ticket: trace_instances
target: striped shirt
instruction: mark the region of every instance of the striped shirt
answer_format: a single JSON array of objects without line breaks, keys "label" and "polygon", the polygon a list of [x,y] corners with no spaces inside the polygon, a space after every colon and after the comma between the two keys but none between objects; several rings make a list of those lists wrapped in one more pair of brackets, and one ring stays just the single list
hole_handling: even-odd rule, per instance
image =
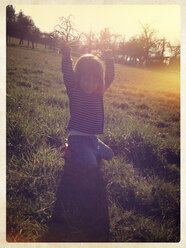
[{"label": "striped shirt", "polygon": [[[72,61],[71,57],[67,55],[63,55],[62,60],[62,70],[64,83],[66,87],[69,99],[70,115],[70,120],[68,124],[68,128],[69,130],[73,129],[81,132],[93,135],[99,134],[103,134],[104,124],[104,112],[103,99],[103,95],[94,93],[90,94],[84,92],[81,88],[78,83],[75,82],[75,77],[74,72],[72,66]],[[105,61],[106,68],[105,69],[105,91],[109,87],[112,82],[114,78],[114,67],[113,58]]]}]

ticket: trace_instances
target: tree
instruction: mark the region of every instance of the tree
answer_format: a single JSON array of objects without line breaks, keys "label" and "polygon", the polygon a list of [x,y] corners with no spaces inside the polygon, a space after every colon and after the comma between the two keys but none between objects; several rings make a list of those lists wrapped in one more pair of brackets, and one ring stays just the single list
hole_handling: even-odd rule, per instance
[{"label": "tree", "polygon": [[8,5],[6,8],[6,31],[7,43],[8,41],[8,37],[15,36],[16,26],[16,17],[15,10],[12,5]]},{"label": "tree", "polygon": [[118,55],[118,51],[120,43],[123,39],[122,35],[118,34],[112,34],[111,39],[111,43],[110,48],[112,49],[114,57],[117,55]]},{"label": "tree", "polygon": [[168,43],[168,46],[172,57],[178,57],[179,59],[180,55],[180,44],[175,45],[171,45],[171,43]]},{"label": "tree", "polygon": [[164,36],[163,38],[159,39],[157,39],[156,44],[156,48],[154,57],[154,61],[153,64],[160,66],[161,66],[165,65],[165,61],[166,57],[167,47],[168,43],[166,39],[165,38]]},{"label": "tree", "polygon": [[128,56],[127,61],[129,61],[129,63],[135,65],[135,66],[139,63],[141,66],[143,63],[144,55],[144,51],[142,42],[141,41],[138,37],[135,36],[133,37],[127,42],[126,47],[127,54]]},{"label": "tree", "polygon": [[90,33],[83,33],[81,37],[82,40],[83,38],[82,44],[83,42],[84,48],[87,52],[91,52],[91,51],[96,49],[96,43],[97,37],[96,39],[96,34],[91,31],[88,32]]},{"label": "tree", "polygon": [[111,40],[112,36],[111,32],[109,28],[104,28],[104,29],[100,31],[99,44],[100,50],[104,50],[103,51],[110,48]]},{"label": "tree", "polygon": [[130,64],[135,66],[138,65],[142,65],[144,60],[144,51],[142,42],[140,38],[136,36],[134,36],[129,39],[131,40],[126,41],[123,38],[122,42],[120,42],[118,50],[118,53],[121,57],[122,55],[122,62],[124,62],[126,64]]},{"label": "tree", "polygon": [[142,31],[142,32],[139,38],[140,39],[140,43],[142,44],[144,52],[144,62],[147,66],[149,64],[149,60],[150,58],[155,52],[157,40],[156,35],[157,31],[155,29],[151,28],[149,24],[142,25],[141,23]]},{"label": "tree", "polygon": [[44,45],[46,49],[47,45],[49,45],[50,41],[49,43],[50,35],[50,34],[45,32],[43,33],[42,34],[41,32],[40,37],[42,44],[44,44]]},{"label": "tree", "polygon": [[97,45],[95,45],[98,51],[102,52],[108,49],[112,49],[114,57],[119,52],[117,52],[119,48],[119,44],[122,38],[122,36],[118,34],[113,33],[111,29],[107,27],[102,30],[101,30],[95,43]]},{"label": "tree", "polygon": [[168,46],[171,56],[169,65],[172,66],[177,66],[175,67],[180,68],[180,46],[179,42],[177,45],[171,45],[171,43],[168,43]]},{"label": "tree", "polygon": [[35,42],[37,47],[37,44],[40,38],[41,34],[40,29],[35,26],[33,26],[30,30],[30,36],[32,44],[32,49],[34,49],[34,44]]},{"label": "tree", "polygon": [[34,24],[33,20],[29,16],[25,16],[22,11],[20,11],[17,17],[17,21],[18,33],[20,40],[19,45],[23,44],[23,39],[28,39],[26,38],[30,37],[30,35],[31,31],[35,25]]},{"label": "tree", "polygon": [[15,10],[12,5],[8,5],[6,8],[6,19],[7,23],[15,22],[15,16],[16,18],[15,11]]},{"label": "tree", "polygon": [[51,33],[50,34],[50,48],[54,47],[53,48],[55,51],[55,47],[60,47],[60,44],[61,40],[58,34],[58,32],[54,31]]},{"label": "tree", "polygon": [[[75,44],[80,40],[81,34],[78,30],[75,29],[75,26],[73,20],[72,21],[73,17],[74,16],[70,15],[67,17],[61,17],[59,18],[60,22],[60,24],[56,25],[53,34],[56,37],[54,37],[58,44],[58,46],[60,46],[60,42],[64,42],[69,44],[69,45],[73,46],[73,44]],[[58,37],[58,40],[55,38]]]},{"label": "tree", "polygon": [[167,42],[165,38],[164,36],[164,38],[157,40],[157,48],[156,55],[162,58],[164,58],[164,54],[166,50],[166,46]]}]

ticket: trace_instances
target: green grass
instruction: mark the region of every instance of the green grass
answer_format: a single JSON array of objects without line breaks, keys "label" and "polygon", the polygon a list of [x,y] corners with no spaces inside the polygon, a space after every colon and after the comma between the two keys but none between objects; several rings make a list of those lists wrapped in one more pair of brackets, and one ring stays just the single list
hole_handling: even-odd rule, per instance
[{"label": "green grass", "polygon": [[[110,226],[109,242],[178,242],[180,237],[180,116],[179,73],[168,71],[154,71],[116,65],[116,77],[113,85],[109,88],[104,97],[105,105],[105,133],[99,137],[114,150],[116,156],[109,162],[101,161],[101,174],[104,180]],[[66,127],[69,119],[68,100],[62,78],[61,69],[61,60],[60,55],[40,46],[33,50],[26,47],[19,47],[14,41],[15,45],[7,47],[7,242],[33,242],[41,239],[49,230],[49,223],[53,215],[57,191],[65,173],[65,162],[62,155],[54,146],[66,143],[67,133]],[[74,196],[74,205],[72,209],[78,209],[77,205],[83,200]],[[89,185],[84,176],[77,173],[78,179],[85,182],[85,186]],[[85,235],[82,233],[77,235],[81,241],[86,241]],[[49,137],[56,143],[47,142]],[[80,218],[76,220],[80,222]]]}]

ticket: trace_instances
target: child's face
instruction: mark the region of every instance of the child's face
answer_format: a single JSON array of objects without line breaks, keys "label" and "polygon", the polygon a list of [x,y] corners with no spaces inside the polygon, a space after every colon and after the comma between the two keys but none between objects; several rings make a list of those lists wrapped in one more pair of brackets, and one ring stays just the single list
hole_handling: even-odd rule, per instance
[{"label": "child's face", "polygon": [[93,93],[98,89],[99,83],[99,78],[96,76],[90,73],[85,73],[81,76],[80,81],[80,86],[83,90],[84,92],[89,94]]}]

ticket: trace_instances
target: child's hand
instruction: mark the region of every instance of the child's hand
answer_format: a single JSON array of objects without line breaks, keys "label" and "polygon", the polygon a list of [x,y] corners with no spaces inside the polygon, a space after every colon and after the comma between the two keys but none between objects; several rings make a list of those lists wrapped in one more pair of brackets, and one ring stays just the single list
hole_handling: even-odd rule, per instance
[{"label": "child's hand", "polygon": [[113,53],[111,49],[106,50],[103,54],[103,57],[105,60],[110,59],[114,58],[113,57]]}]

